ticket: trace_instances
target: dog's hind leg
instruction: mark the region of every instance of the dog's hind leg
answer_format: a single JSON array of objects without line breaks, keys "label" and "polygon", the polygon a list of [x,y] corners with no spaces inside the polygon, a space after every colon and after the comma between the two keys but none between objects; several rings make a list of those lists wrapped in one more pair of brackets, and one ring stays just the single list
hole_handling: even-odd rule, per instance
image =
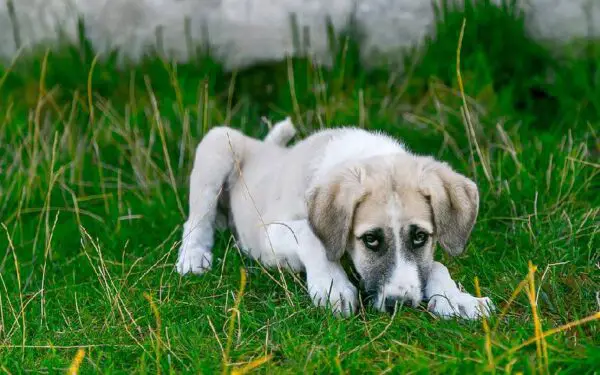
[{"label": "dog's hind leg", "polygon": [[189,208],[189,216],[184,225],[182,241],[176,266],[178,273],[183,274],[189,273],[200,274],[210,269],[212,264],[212,250],[218,201],[221,194],[227,194],[223,191],[227,182],[232,180],[237,172],[236,163],[241,162],[245,154],[252,148],[257,147],[258,141],[244,135],[238,131],[227,127],[215,127],[208,132],[197,147],[190,179]]},{"label": "dog's hind leg", "polygon": [[273,143],[284,148],[290,140],[296,135],[296,130],[294,125],[289,117],[275,124],[264,139],[264,142]]}]

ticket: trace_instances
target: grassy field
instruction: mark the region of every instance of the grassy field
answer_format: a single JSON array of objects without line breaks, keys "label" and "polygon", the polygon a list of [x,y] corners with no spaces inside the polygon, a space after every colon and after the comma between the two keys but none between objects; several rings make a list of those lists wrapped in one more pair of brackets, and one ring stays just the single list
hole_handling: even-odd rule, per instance
[{"label": "grassy field", "polygon": [[[600,268],[598,216],[600,209],[600,45],[590,43],[562,50],[556,55],[526,36],[521,18],[512,12],[485,5],[465,10],[445,9],[434,36],[401,67],[363,69],[357,58],[360,45],[351,38],[339,38],[333,68],[320,68],[303,59],[266,64],[232,74],[224,73],[210,56],[177,67],[156,57],[118,71],[113,59],[96,61],[85,43],[48,53],[41,51],[0,69],[0,370],[9,373],[57,373],[78,365],[81,373],[208,373],[252,370],[257,373],[469,373],[476,372],[597,374],[600,367],[599,296]],[[298,276],[266,269],[241,255],[228,232],[218,235],[213,271],[200,277],[181,277],[173,271],[182,224],[187,210],[188,178],[195,146],[209,128],[224,122],[260,137],[269,130],[262,117],[274,122],[290,115],[304,136],[314,129],[352,124],[371,129],[381,129],[405,140],[414,152],[436,155],[478,182],[481,196],[480,216],[465,255],[452,260],[439,250],[437,256],[468,291],[491,296],[500,311],[487,321],[438,320],[422,308],[404,308],[391,317],[364,307],[357,316],[342,320],[313,307]],[[466,22],[458,75],[457,50],[463,18]]]}]

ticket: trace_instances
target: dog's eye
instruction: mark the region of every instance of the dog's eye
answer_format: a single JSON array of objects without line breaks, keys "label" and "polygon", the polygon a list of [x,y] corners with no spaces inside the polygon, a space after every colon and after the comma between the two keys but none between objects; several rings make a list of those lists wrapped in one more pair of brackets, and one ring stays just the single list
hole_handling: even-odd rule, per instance
[{"label": "dog's eye", "polygon": [[382,241],[381,236],[381,235],[376,232],[371,232],[364,234],[361,238],[364,244],[369,250],[373,251],[377,251],[380,249]]},{"label": "dog's eye", "polygon": [[414,247],[417,248],[422,246],[427,242],[429,235],[429,234],[421,230],[418,229],[412,232],[411,240]]}]

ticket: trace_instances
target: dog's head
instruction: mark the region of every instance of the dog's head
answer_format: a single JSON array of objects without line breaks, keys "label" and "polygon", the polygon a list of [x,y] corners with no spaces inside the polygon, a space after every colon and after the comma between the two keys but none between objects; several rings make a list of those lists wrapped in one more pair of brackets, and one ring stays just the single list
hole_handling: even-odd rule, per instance
[{"label": "dog's head", "polygon": [[434,246],[437,241],[451,255],[459,255],[464,249],[477,217],[479,205],[479,195],[477,187],[473,181],[454,171],[447,165],[431,158],[404,154],[375,157],[337,167],[316,185],[308,197],[309,221],[313,230],[327,249],[327,255],[330,260],[339,260],[346,251],[361,279],[361,283],[366,292],[373,297],[374,306],[381,310],[391,310],[398,303],[410,302],[414,305],[420,303],[426,276],[433,261]]}]

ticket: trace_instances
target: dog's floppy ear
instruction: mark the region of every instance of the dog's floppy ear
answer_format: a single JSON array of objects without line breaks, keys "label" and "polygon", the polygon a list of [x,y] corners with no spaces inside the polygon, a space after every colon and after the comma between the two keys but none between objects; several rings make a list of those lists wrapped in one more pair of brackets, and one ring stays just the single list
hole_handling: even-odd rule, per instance
[{"label": "dog's floppy ear", "polygon": [[479,193],[476,184],[468,178],[456,172],[444,163],[433,161],[426,166],[421,184],[421,188],[425,196],[429,198],[433,213],[436,230],[436,234],[441,245],[451,256],[459,255],[463,252],[476,220],[479,207]]},{"label": "dog's floppy ear", "polygon": [[312,189],[307,197],[309,223],[313,231],[325,247],[327,256],[330,261],[336,261],[340,259],[347,248],[354,217],[356,206],[365,194],[365,189],[362,184],[365,172],[359,168],[350,169],[344,168],[331,173]]}]

